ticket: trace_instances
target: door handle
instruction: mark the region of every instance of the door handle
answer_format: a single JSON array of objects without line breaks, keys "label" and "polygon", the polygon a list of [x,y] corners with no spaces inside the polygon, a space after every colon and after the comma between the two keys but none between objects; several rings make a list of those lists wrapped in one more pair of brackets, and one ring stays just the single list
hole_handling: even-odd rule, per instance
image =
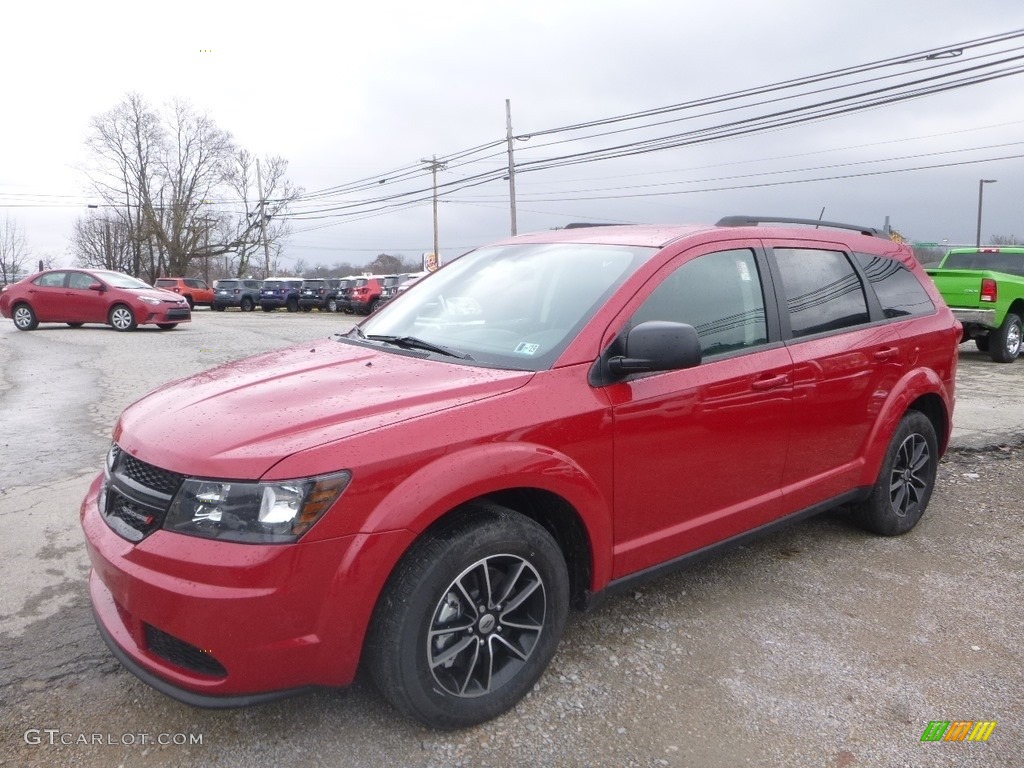
[{"label": "door handle", "polygon": [[889,360],[898,356],[899,352],[898,348],[891,347],[889,348],[881,349],[873,353],[874,360],[882,361]]},{"label": "door handle", "polygon": [[789,376],[785,374],[781,374],[773,377],[759,379],[753,382],[751,386],[752,390],[761,391],[768,390],[783,386],[789,383]]}]

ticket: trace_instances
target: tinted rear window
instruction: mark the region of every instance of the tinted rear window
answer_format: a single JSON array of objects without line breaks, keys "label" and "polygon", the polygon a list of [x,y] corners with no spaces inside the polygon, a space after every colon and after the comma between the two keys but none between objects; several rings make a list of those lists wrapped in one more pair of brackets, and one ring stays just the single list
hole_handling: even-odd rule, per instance
[{"label": "tinted rear window", "polygon": [[856,256],[879,300],[886,318],[890,318],[909,315],[928,314],[934,311],[934,305],[915,275],[902,264],[890,258],[858,253]]},{"label": "tinted rear window", "polygon": [[950,253],[943,264],[943,268],[986,270],[1002,272],[1009,274],[1024,276],[1024,254],[1010,253],[978,252],[969,252],[967,253]]},{"label": "tinted rear window", "polygon": [[178,281],[169,279],[158,279],[156,282],[156,287],[172,287],[176,285]]}]

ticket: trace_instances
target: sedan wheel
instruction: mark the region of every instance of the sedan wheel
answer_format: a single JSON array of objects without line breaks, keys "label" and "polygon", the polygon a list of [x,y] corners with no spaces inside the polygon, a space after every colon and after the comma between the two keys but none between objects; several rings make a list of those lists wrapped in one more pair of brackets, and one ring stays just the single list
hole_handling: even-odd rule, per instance
[{"label": "sedan wheel", "polygon": [[129,331],[134,330],[137,326],[136,320],[130,308],[122,304],[118,304],[111,309],[109,315],[109,324],[119,331]]},{"label": "sedan wheel", "polygon": [[23,303],[16,306],[13,313],[13,320],[15,325],[18,330],[27,331],[35,329],[39,323],[34,312],[29,305]]}]

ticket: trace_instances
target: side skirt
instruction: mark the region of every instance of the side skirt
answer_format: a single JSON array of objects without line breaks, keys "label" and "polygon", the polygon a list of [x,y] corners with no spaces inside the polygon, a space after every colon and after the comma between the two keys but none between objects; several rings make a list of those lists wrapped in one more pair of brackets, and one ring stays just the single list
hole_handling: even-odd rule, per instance
[{"label": "side skirt", "polygon": [[718,555],[727,550],[772,533],[791,524],[813,517],[844,504],[862,501],[870,495],[871,486],[855,489],[740,534],[651,567],[619,578],[608,583],[604,589],[596,593],[587,593],[579,608],[588,612],[600,605],[607,597],[635,588],[641,584],[671,572],[696,565]]}]

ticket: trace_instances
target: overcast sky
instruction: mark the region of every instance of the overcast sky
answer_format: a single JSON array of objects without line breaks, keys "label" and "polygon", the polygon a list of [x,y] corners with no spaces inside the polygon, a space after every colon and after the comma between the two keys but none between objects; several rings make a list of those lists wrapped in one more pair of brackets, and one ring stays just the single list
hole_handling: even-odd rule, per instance
[{"label": "overcast sky", "polygon": [[[310,192],[371,178],[505,138],[505,98],[511,102],[517,164],[701,128],[830,97],[823,94],[746,111],[698,117],[694,111],[661,116],[680,121],[594,139],[586,136],[641,124],[615,124],[583,132],[532,136],[545,130],[699,99],[937,48],[1024,28],[1024,2],[1017,0],[861,2],[695,0],[610,2],[586,1],[309,3],[294,0],[280,4],[152,3],[12,4],[5,6],[0,43],[4,90],[0,116],[0,211],[22,225],[32,250],[69,265],[72,224],[96,198],[80,170],[90,118],[114,107],[130,90],[140,92],[155,108],[178,96],[208,114],[242,146],[257,154],[287,157],[290,181]],[[886,218],[911,241],[973,243],[977,221],[979,178],[998,180],[985,186],[982,237],[1024,234],[1024,75],[1015,76],[798,126],[633,156],[517,174],[518,232],[545,230],[579,220],[666,223],[713,222],[723,215],[745,213],[817,218],[882,226]],[[431,205],[429,201],[368,217],[295,219],[284,263],[364,263],[383,251],[413,257],[432,248]],[[440,196],[440,251],[446,257],[509,235],[508,184],[500,180]],[[301,203],[297,214],[429,185],[429,175],[404,186],[388,182],[377,190]],[[505,165],[504,145],[474,156],[475,163],[439,172],[440,184]],[[957,66],[974,54],[1009,60],[1024,53],[1024,37],[995,47],[966,51]],[[905,80],[942,59],[874,72]]]}]

